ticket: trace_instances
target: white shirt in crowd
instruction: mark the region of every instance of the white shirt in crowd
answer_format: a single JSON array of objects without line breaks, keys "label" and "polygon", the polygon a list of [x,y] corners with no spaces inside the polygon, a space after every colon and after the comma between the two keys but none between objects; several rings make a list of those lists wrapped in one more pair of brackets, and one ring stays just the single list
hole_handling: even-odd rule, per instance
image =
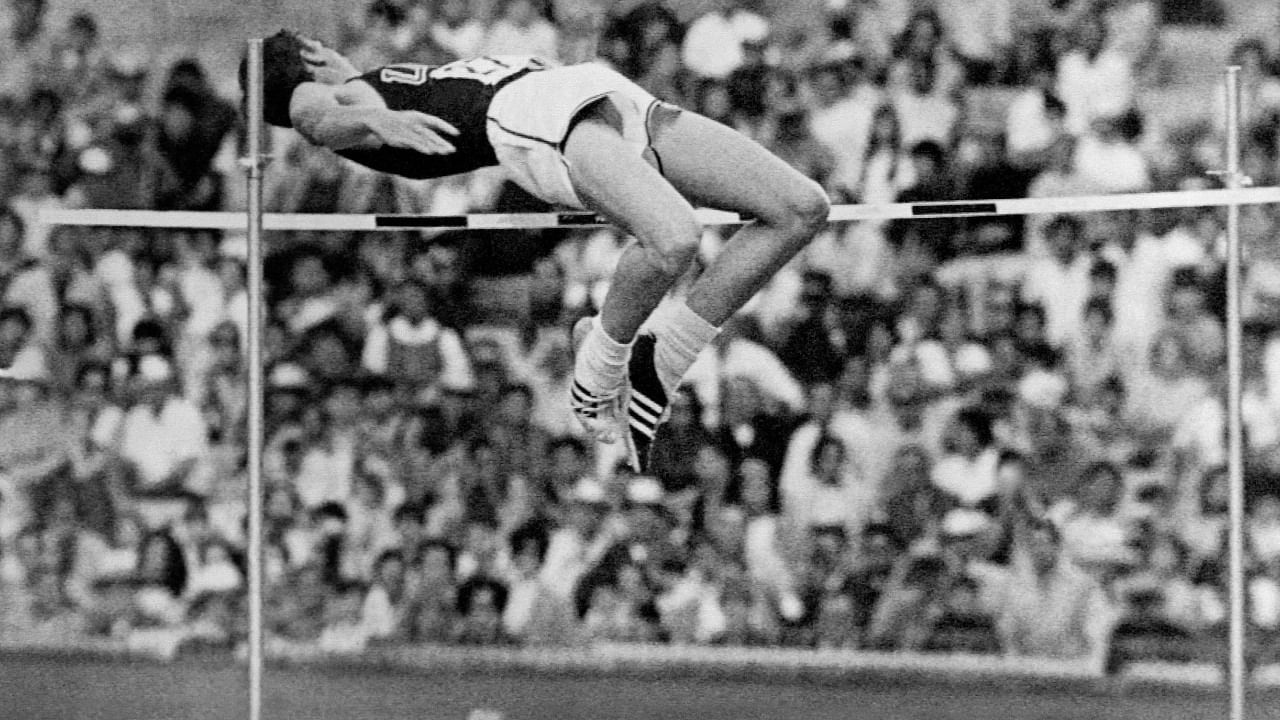
[{"label": "white shirt in crowd", "polygon": [[908,91],[895,94],[893,104],[900,121],[902,147],[911,148],[920,142],[929,141],[937,142],[945,148],[950,145],[959,116],[959,110],[955,103],[939,93],[923,95]]},{"label": "white shirt in crowd", "polygon": [[1074,134],[1084,134],[1095,119],[1120,116],[1134,104],[1134,81],[1132,64],[1129,58],[1117,50],[1106,48],[1092,61],[1081,51],[1069,51],[1059,60],[1057,90],[1067,109],[1067,129]]},{"label": "white shirt in crowd", "polygon": [[309,509],[313,509],[326,502],[346,503],[351,495],[353,480],[352,474],[355,461],[355,443],[349,435],[337,434],[327,447],[313,446],[305,452],[295,482],[295,488],[302,506]]},{"label": "white shirt in crowd", "polygon": [[970,59],[993,61],[1013,44],[1013,18],[1010,0],[940,0],[936,5],[947,37],[960,56]]},{"label": "white shirt in crowd", "polygon": [[529,55],[554,60],[559,57],[558,32],[551,23],[539,19],[524,28],[508,22],[500,20],[492,25],[482,45],[485,55]]},{"label": "white shirt in crowd", "polygon": [[[806,403],[804,389],[774,352],[764,346],[742,338],[734,338],[718,351],[714,345],[703,350],[685,375],[684,383],[691,385],[707,409],[719,407],[722,379],[741,376],[750,379],[764,396],[781,403],[794,412],[802,411]],[[714,421],[704,417],[704,421]]]},{"label": "white shirt in crowd", "polygon": [[199,411],[191,402],[181,396],[171,395],[166,399],[158,414],[149,405],[137,404],[126,413],[122,431],[121,454],[136,466],[143,488],[158,485],[182,462],[202,457],[207,447],[207,429]]},{"label": "white shirt in crowd", "polygon": [[1027,88],[1016,95],[1007,108],[1005,125],[1007,149],[1011,156],[1044,150],[1050,147],[1057,136],[1057,129],[1054,122],[1049,118],[1045,101],[1045,93],[1038,88]]},{"label": "white shirt in crowd", "polygon": [[1080,254],[1065,266],[1053,257],[1043,257],[1033,262],[1028,268],[1023,283],[1023,295],[1025,300],[1039,304],[1045,311],[1047,339],[1056,346],[1061,346],[1078,334],[1082,318],[1082,312],[1089,295],[1089,275],[1092,263],[1089,256]]},{"label": "white shirt in crowd", "polygon": [[1142,192],[1151,189],[1151,175],[1147,159],[1137,147],[1129,143],[1117,140],[1107,140],[1090,133],[1081,138],[1075,152],[1074,164],[1080,180],[1101,192]]},{"label": "white shirt in crowd", "polygon": [[728,14],[708,13],[698,18],[688,27],[683,41],[682,58],[685,66],[693,75],[701,77],[724,78],[744,63],[743,45],[745,41],[761,40],[767,36],[769,29],[768,23],[763,17],[751,12],[739,10]]},{"label": "white shirt in crowd", "polygon": [[437,342],[441,361],[440,382],[442,386],[453,389],[466,389],[473,386],[474,380],[471,364],[461,339],[456,331],[429,317],[414,325],[402,317],[396,317],[386,322],[371,324],[367,333],[362,358],[362,366],[371,373],[382,374],[388,371],[390,344],[393,339],[404,345],[426,345]]},{"label": "white shirt in crowd", "polygon": [[995,494],[998,489],[997,469],[999,454],[995,449],[988,449],[981,452],[972,460],[956,454],[949,454],[941,457],[932,469],[932,482],[935,487],[953,497],[965,505],[975,505]]}]

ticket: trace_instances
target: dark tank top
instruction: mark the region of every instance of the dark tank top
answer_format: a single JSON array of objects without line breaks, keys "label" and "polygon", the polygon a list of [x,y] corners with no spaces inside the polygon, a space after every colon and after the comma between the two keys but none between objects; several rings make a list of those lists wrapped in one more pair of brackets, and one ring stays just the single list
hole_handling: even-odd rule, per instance
[{"label": "dark tank top", "polygon": [[339,155],[377,171],[414,179],[435,178],[464,173],[499,163],[486,134],[487,111],[494,94],[506,84],[531,72],[546,69],[547,65],[537,58],[529,56],[486,56],[435,66],[412,64],[387,65],[352,79],[365,82],[376,90],[391,110],[412,110],[439,117],[460,130],[458,137],[442,136],[456,146],[456,152],[446,155],[426,155],[410,149],[384,146],[376,148],[354,148],[338,151]]}]

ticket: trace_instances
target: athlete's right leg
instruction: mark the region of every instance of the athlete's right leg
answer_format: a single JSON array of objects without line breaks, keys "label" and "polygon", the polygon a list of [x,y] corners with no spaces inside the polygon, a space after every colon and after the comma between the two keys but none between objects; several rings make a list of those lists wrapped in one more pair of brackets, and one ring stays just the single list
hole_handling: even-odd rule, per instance
[{"label": "athlete's right leg", "polygon": [[[605,216],[636,239],[621,256],[599,315],[588,328],[579,327],[574,334],[583,338],[575,360],[574,410],[585,425],[599,440],[612,441],[623,408],[631,345],[636,333],[678,278],[685,272],[697,250],[701,230],[692,205],[622,137],[620,120],[611,101],[603,100],[585,111],[567,137],[562,150],[573,186],[584,206]],[[650,438],[661,418],[656,415],[641,418]],[[633,460],[637,452],[632,440],[628,448]]]}]

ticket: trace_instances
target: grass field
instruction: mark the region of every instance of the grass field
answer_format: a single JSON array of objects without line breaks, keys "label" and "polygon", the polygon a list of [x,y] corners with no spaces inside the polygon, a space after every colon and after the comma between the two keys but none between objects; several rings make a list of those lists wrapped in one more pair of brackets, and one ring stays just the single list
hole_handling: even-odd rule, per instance
[{"label": "grass field", "polygon": [[[1036,689],[984,682],[965,686],[928,683],[758,684],[712,681],[437,674],[307,668],[270,668],[266,675],[264,716],[265,720],[465,720],[476,708],[497,711],[506,720],[638,720],[642,718],[709,720],[857,720],[1217,720],[1226,717],[1225,695],[1218,692],[1149,689],[1125,692],[1096,690]],[[238,720],[247,716],[244,666],[218,661],[184,661],[168,664],[144,662],[53,660],[7,656],[0,659],[0,718],[17,720]],[[1280,695],[1251,695],[1250,720],[1280,719]]]}]

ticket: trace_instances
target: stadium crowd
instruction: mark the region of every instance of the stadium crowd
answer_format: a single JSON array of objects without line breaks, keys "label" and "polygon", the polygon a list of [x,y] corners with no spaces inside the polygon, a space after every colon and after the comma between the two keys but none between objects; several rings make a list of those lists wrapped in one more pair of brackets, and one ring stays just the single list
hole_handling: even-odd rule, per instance
[{"label": "stadium crowd", "polygon": [[[271,642],[352,651],[383,643],[551,644],[649,642],[967,652],[1100,660],[1132,647],[1136,656],[1186,656],[1224,626],[1226,510],[1222,216],[1210,208],[1101,214],[834,224],[732,323],[696,365],[659,435],[653,477],[634,477],[611,449],[588,445],[567,410],[571,320],[594,310],[626,238],[614,229],[470,233],[271,233],[267,268],[265,514],[266,627]],[[44,0],[8,0],[0,52],[0,477],[0,637],[61,639],[166,632],[194,645],[232,646],[244,636],[246,450],[245,240],[214,232],[48,226],[37,219],[44,208],[240,209],[242,125],[235,98],[219,97],[197,60],[162,68],[103,46],[91,14],[49,27]],[[632,2],[602,21],[601,57],[657,95],[738,128],[823,183],[837,203],[1055,196],[1201,187],[1217,160],[1221,122],[1168,125],[1139,111],[1144,93],[1163,82],[1160,14],[1152,1],[834,0],[814,25],[720,0],[691,16],[674,3]],[[1245,353],[1250,621],[1259,632],[1280,629],[1280,271],[1272,207],[1243,209],[1248,256]],[[534,0],[373,0],[330,40],[363,68],[396,61],[438,63],[478,54],[561,53],[563,18]],[[536,209],[536,203],[494,174],[414,182],[368,173],[281,131],[268,174],[267,209],[284,212],[474,212]],[[1269,47],[1245,40],[1233,52],[1245,69],[1246,171],[1259,186],[1276,181],[1280,86]],[[701,256],[710,259],[727,235],[709,227]]]}]

